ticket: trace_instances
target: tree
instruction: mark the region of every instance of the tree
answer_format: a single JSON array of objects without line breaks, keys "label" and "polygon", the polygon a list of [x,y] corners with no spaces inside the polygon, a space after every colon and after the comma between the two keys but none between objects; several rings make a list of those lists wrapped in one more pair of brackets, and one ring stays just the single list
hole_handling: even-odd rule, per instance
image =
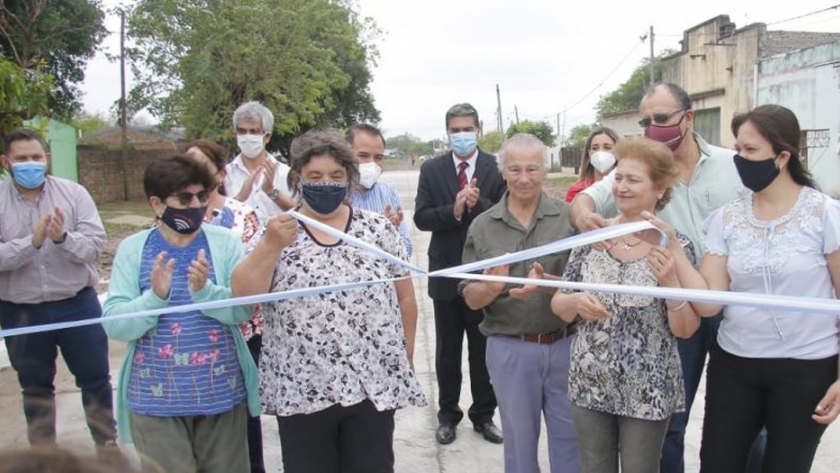
[{"label": "tree", "polygon": [[112,125],[109,122],[108,118],[99,113],[91,115],[83,112],[79,114],[72,120],[71,125],[78,130],[81,135],[84,136],[102,130]]},{"label": "tree", "polygon": [[[596,105],[597,117],[599,121],[606,115],[637,110],[646,89],[650,84],[650,77],[649,58],[644,58],[633,72],[628,80],[623,83],[615,90],[602,97]],[[655,82],[662,81],[662,58],[673,54],[674,50],[668,49],[660,54],[654,62],[654,76]]]},{"label": "tree", "polygon": [[396,150],[399,157],[406,157],[412,155],[423,155],[435,153],[435,141],[425,142],[419,138],[405,132],[404,134],[386,139],[386,148]]},{"label": "tree", "polygon": [[52,94],[48,97],[49,111],[60,118],[70,119],[79,108],[81,94],[77,86],[84,78],[84,69],[88,60],[92,58],[107,32],[104,25],[104,15],[99,0],[3,0],[0,4],[0,53],[23,70],[49,74],[54,77]]},{"label": "tree", "polygon": [[572,128],[566,140],[565,147],[574,148],[583,148],[589,135],[592,131],[600,126],[597,122],[589,125],[585,124],[578,125]]},{"label": "tree", "polygon": [[493,153],[497,152],[501,147],[504,137],[500,132],[496,131],[492,131],[483,134],[479,141],[479,147],[483,150],[488,152]]},{"label": "tree", "polygon": [[53,85],[51,75],[40,72],[38,65],[33,69],[25,71],[15,64],[0,55],[0,140],[12,129],[22,126],[23,121],[48,112],[48,102]]},{"label": "tree", "polygon": [[506,133],[507,139],[518,133],[528,133],[533,135],[540,139],[546,146],[551,147],[555,145],[555,139],[554,132],[550,124],[544,121],[535,121],[525,120],[521,122],[512,124],[508,128]]},{"label": "tree", "polygon": [[376,123],[380,119],[369,90],[370,68],[376,57],[376,49],[369,43],[377,34],[374,23],[359,18],[344,0],[140,0],[128,18],[128,35],[135,43],[128,52],[139,85],[130,92],[130,113],[146,107],[168,127],[177,124],[185,127],[187,136],[229,141],[233,139],[232,114],[237,106],[248,100],[260,100],[276,115],[271,148],[286,151],[293,136],[315,126],[345,126],[362,121]]}]

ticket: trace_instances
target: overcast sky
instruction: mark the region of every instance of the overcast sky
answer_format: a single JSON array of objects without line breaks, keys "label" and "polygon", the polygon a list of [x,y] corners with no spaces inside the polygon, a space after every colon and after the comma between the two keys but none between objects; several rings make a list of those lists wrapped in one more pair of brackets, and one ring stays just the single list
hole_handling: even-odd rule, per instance
[{"label": "overcast sky", "polygon": [[[500,87],[504,126],[515,120],[515,106],[521,119],[546,120],[556,127],[559,112],[561,132],[567,133],[573,126],[594,121],[594,107],[600,97],[618,87],[649,52],[650,43],[639,40],[653,25],[655,53],[667,48],[678,49],[684,30],[720,15],[728,15],[738,28],[757,22],[767,23],[770,30],[786,30],[840,32],[840,7],[791,21],[787,20],[837,5],[837,0],[802,0],[782,3],[765,0],[705,0],[692,2],[657,0],[642,2],[587,0],[574,2],[555,0],[356,0],[362,15],[373,18],[384,32],[376,42],[380,53],[372,87],[375,102],[382,115],[381,126],[387,137],[407,133],[426,139],[443,137],[445,110],[454,103],[471,102],[478,110],[486,131],[496,129],[496,84]],[[111,104],[120,97],[119,68],[100,53],[87,66],[84,103],[86,111],[107,113]],[[109,16],[107,26],[113,33],[102,46],[113,54],[119,51],[119,19]],[[101,0],[106,8],[123,3],[135,3],[127,0]]]}]

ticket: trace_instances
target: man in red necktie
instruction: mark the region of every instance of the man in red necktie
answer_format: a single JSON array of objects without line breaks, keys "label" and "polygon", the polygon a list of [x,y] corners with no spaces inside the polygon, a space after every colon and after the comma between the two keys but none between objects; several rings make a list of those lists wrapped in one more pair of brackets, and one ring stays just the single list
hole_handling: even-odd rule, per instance
[{"label": "man in red necktie", "polygon": [[[495,156],[487,154],[477,148],[477,141],[481,133],[477,111],[469,103],[453,105],[446,114],[446,127],[452,151],[425,162],[421,169],[415,206],[414,221],[418,229],[433,232],[428,252],[430,272],[460,265],[468,228],[474,218],[498,202],[506,192],[506,185],[499,171]],[[469,308],[457,291],[458,280],[449,278],[433,278],[428,281],[429,295],[434,302],[437,341],[436,368],[439,391],[438,429],[435,437],[440,444],[449,444],[455,440],[457,425],[464,416],[459,404],[462,377],[461,366],[464,332],[467,336],[469,356],[470,382],[473,402],[467,413],[475,429],[489,442],[502,443],[502,434],[492,420],[497,404],[485,363],[486,338],[479,332],[478,325],[483,319],[483,311]]]}]

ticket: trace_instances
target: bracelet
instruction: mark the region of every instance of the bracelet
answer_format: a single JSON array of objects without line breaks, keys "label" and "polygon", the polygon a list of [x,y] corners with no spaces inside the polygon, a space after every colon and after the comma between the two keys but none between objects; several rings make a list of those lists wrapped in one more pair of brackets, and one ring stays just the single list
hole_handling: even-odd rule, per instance
[{"label": "bracelet", "polygon": [[668,311],[678,311],[685,307],[687,303],[688,302],[684,300],[684,301],[675,307],[670,307],[666,302],[666,307]]}]

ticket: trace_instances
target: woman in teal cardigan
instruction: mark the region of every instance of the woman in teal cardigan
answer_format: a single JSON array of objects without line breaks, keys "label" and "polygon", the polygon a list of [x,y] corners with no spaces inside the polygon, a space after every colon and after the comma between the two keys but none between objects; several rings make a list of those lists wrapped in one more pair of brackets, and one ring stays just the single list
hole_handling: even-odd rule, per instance
[{"label": "woman in teal cardigan", "polygon": [[118,422],[123,442],[134,442],[144,463],[152,461],[168,472],[192,471],[249,472],[246,432],[247,416],[260,413],[256,368],[237,325],[249,319],[252,307],[235,306],[199,311],[176,312],[179,305],[231,298],[230,274],[243,255],[243,245],[231,230],[202,223],[212,178],[206,168],[186,158],[175,157],[151,164],[146,170],[144,188],[159,222],[158,227],[129,236],[119,246],[113,265],[108,297],[104,306],[104,317],[153,309],[174,308],[172,313],[102,322],[109,337],[129,343],[120,375],[118,389]]}]

